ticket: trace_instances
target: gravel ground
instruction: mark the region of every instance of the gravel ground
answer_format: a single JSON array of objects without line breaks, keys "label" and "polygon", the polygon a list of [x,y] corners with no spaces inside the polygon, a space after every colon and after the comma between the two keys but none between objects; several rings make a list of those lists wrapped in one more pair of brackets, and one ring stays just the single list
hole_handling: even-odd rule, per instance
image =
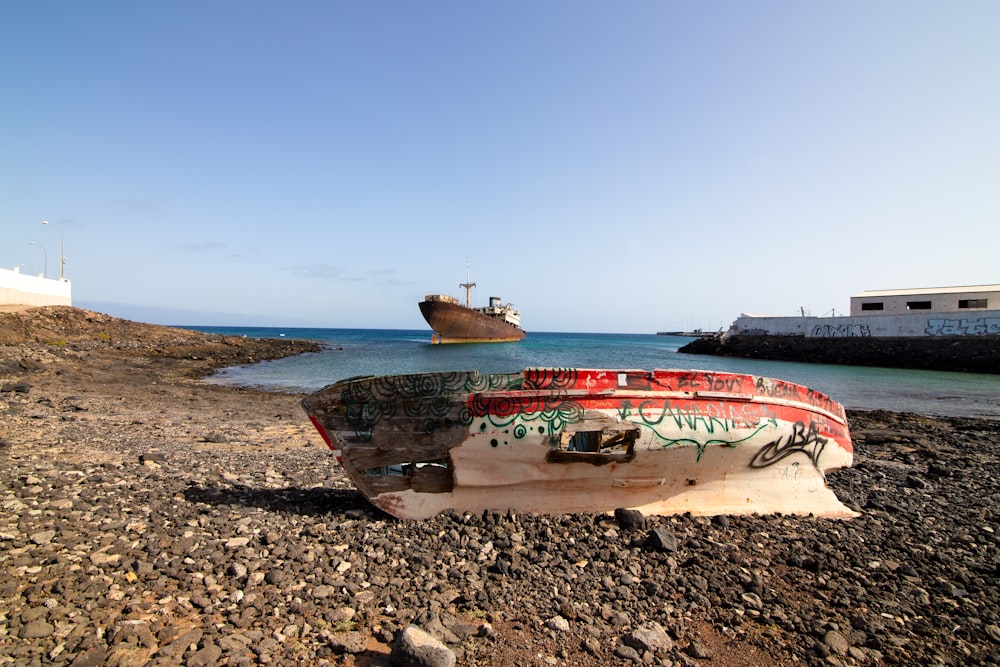
[{"label": "gravel ground", "polygon": [[[252,341],[136,324],[73,308],[44,308],[0,315],[0,665],[317,665],[545,665],[1000,664],[1000,553],[998,549],[1000,422],[877,412],[849,413],[856,449],[855,467],[829,475],[830,486],[863,516],[848,522],[797,517],[643,517],[626,512],[609,515],[447,514],[420,523],[395,520],[369,506],[353,489],[302,413],[297,396],[215,386],[195,379],[217,367],[314,350],[296,341]],[[425,640],[413,628],[429,633],[423,651],[405,652],[409,642]]]}]

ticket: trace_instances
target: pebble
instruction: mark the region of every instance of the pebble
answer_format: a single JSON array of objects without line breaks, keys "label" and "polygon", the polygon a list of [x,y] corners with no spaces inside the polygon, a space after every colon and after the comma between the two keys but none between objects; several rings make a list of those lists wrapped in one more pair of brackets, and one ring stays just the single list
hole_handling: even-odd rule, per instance
[{"label": "pebble", "polygon": [[457,659],[456,654],[441,642],[415,625],[407,625],[401,632],[392,650],[390,658],[396,667],[454,667]]},{"label": "pebble", "polygon": [[570,628],[569,621],[561,616],[556,616],[546,621],[545,627],[558,632],[567,632]]},{"label": "pebble", "polygon": [[51,624],[42,619],[38,619],[30,622],[23,626],[19,634],[20,638],[25,639],[37,639],[50,637],[55,631],[55,627]]},{"label": "pebble", "polygon": [[651,622],[642,625],[623,637],[622,642],[641,652],[648,651],[666,653],[673,649],[674,643],[664,628],[657,623]]},{"label": "pebble", "polygon": [[830,649],[832,653],[839,655],[846,655],[850,647],[848,640],[838,630],[831,630],[826,632],[823,638],[823,643]]}]

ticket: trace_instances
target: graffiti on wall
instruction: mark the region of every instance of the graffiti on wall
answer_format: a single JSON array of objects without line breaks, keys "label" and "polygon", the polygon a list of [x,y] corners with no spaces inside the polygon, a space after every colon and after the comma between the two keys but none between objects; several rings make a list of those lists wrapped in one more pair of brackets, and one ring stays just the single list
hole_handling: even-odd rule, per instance
[{"label": "graffiti on wall", "polygon": [[930,336],[957,336],[980,335],[1000,335],[1000,318],[993,317],[989,318],[967,319],[928,319],[925,333]]},{"label": "graffiti on wall", "polygon": [[813,337],[871,337],[871,332],[867,323],[861,323],[851,324],[845,323],[843,324],[818,324],[813,327],[810,335]]}]

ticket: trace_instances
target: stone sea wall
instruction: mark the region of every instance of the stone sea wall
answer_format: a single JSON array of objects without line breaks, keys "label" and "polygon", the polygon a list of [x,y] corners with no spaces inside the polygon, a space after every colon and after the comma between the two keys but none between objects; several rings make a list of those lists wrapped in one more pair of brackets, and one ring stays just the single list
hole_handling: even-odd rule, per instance
[{"label": "stone sea wall", "polygon": [[682,353],[815,363],[987,373],[1000,373],[1000,336],[878,338],[871,337],[818,338],[799,336],[779,336],[739,334],[714,336],[695,340],[680,349]]}]

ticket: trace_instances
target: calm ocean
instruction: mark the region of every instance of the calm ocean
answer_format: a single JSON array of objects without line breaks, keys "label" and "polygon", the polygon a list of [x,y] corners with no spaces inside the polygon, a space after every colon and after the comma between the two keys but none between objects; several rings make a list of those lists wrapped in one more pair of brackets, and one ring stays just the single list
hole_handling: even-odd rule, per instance
[{"label": "calm ocean", "polygon": [[691,339],[671,336],[606,334],[532,333],[521,343],[440,345],[430,345],[430,330],[391,330],[219,327],[189,327],[201,331],[260,338],[283,337],[321,341],[330,347],[323,352],[222,370],[212,377],[213,382],[295,392],[310,392],[352,376],[477,369],[480,373],[517,371],[529,367],[559,367],[637,369],[672,368],[729,371],[777,378],[801,384],[826,394],[848,408],[893,410],[940,416],[976,416],[1000,419],[1000,375],[991,375],[763,361],[682,354],[677,351]]}]

